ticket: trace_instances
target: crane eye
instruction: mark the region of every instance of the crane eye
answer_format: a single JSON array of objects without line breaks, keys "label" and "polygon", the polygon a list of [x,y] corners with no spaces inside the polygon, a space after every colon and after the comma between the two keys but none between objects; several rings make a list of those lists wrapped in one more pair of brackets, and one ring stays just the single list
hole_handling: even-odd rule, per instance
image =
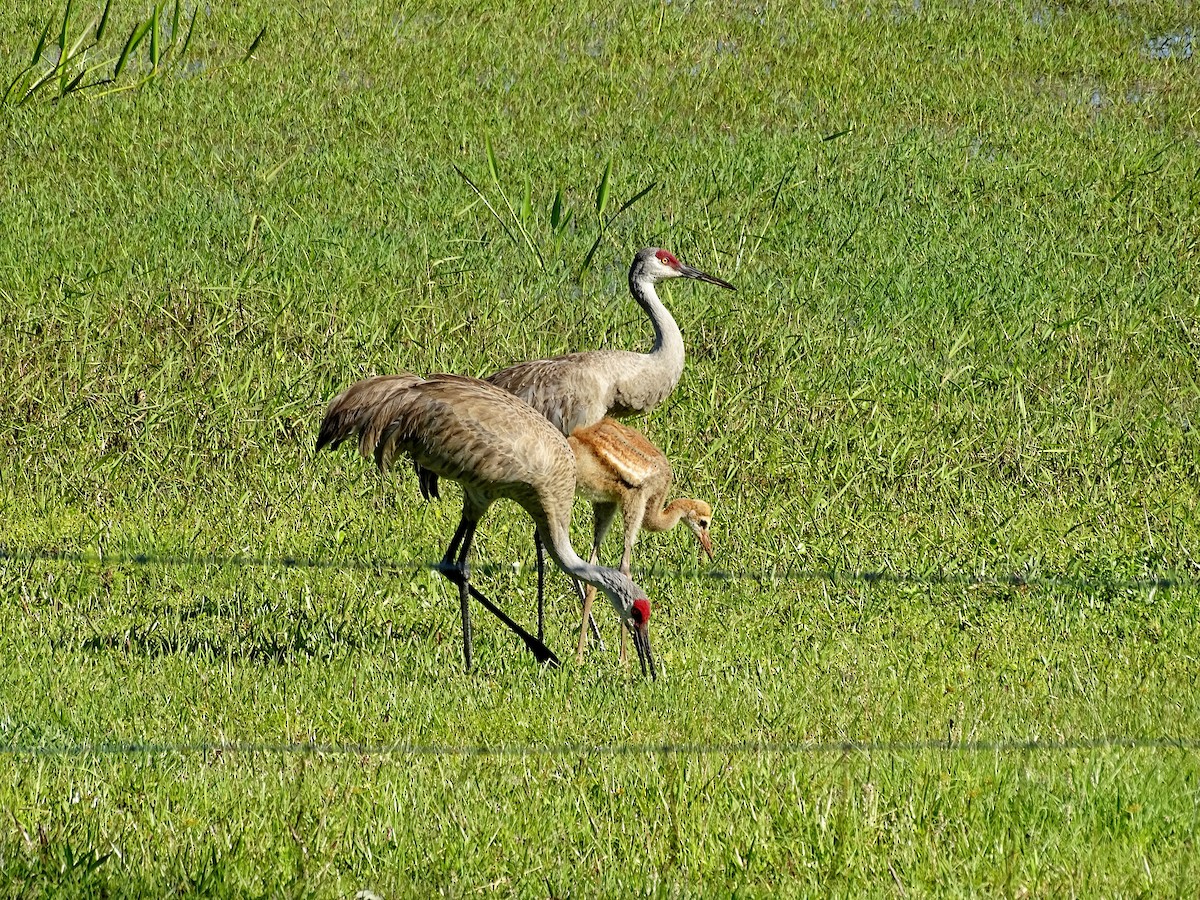
[{"label": "crane eye", "polygon": [[709,527],[709,522],[705,520],[701,519],[699,522],[700,527],[706,529]]}]

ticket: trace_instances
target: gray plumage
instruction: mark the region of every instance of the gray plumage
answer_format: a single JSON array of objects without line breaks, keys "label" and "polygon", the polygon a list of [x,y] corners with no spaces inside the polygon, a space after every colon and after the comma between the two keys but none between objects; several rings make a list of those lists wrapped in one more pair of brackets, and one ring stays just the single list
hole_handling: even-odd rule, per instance
[{"label": "gray plumage", "polygon": [[676,322],[657,295],[654,285],[662,280],[684,276],[735,290],[730,284],[684,264],[666,250],[651,247],[637,252],[629,272],[630,293],[650,318],[656,337],[649,353],[614,350],[582,351],[548,359],[520,363],[489,376],[486,380],[514,394],[544,415],[565,436],[577,429],[595,424],[607,415],[622,417],[647,412],[663,401],[677,385],[683,370],[685,354],[682,336]]}]

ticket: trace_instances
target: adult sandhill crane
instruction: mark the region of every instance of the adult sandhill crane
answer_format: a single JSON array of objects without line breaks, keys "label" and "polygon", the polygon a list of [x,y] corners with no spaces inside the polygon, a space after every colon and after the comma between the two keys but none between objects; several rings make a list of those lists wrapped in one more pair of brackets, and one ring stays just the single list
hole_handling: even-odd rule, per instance
[{"label": "adult sandhill crane", "polygon": [[408,454],[416,468],[424,495],[436,494],[439,476],[458,482],[463,492],[462,518],[437,569],[459,588],[466,669],[472,666],[472,638],[468,600],[472,595],[520,636],[540,659],[558,660],[469,583],[469,550],[478,524],[492,503],[502,497],[518,502],[532,518],[537,532],[557,564],[570,576],[603,590],[632,634],[644,674],[657,675],[648,635],[649,602],[644,591],[620,571],[583,561],[569,543],[569,522],[575,487],[575,459],[566,440],[535,410],[501,389],[475,379],[441,374],[425,379],[406,373],[369,378],[356,383],[329,402],[318,437],[316,450],[357,438],[361,455],[372,458],[383,472],[399,454]]},{"label": "adult sandhill crane", "polygon": [[[593,350],[516,364],[485,379],[519,397],[541,413],[566,437],[579,428],[592,426],[608,415],[621,417],[649,411],[666,398],[681,378],[685,354],[681,333],[674,319],[656,294],[655,283],[674,278],[689,278],[736,290],[731,284],[685,264],[666,249],[647,247],[636,253],[627,277],[631,294],[650,318],[656,336],[651,351],[646,354],[621,350]],[[536,533],[539,637],[542,633],[544,565]]]},{"label": "adult sandhill crane", "polygon": [[629,270],[629,288],[635,300],[649,316],[655,332],[655,341],[649,354],[620,350],[591,350],[514,365],[489,376],[486,380],[516,395],[548,418],[565,437],[576,429],[594,425],[607,415],[620,417],[647,412],[664,400],[679,381],[684,365],[684,346],[678,325],[656,294],[655,284],[662,280],[685,277],[736,290],[732,284],[684,264],[667,250],[650,247],[638,251]]},{"label": "adult sandhill crane", "polygon": [[[619,508],[622,513],[624,528],[624,550],[620,565],[620,572],[630,576],[632,552],[640,529],[667,531],[682,521],[692,530],[705,553],[712,559],[712,545],[709,533],[712,511],[708,503],[694,499],[667,500],[673,477],[671,466],[664,454],[640,432],[607,417],[594,426],[578,429],[567,439],[575,457],[577,469],[576,494],[592,502],[594,518],[594,535],[590,563],[598,563],[600,546]],[[582,622],[578,647],[578,658],[582,662],[595,589],[589,587],[584,597]],[[624,658],[624,640],[620,647]]]}]

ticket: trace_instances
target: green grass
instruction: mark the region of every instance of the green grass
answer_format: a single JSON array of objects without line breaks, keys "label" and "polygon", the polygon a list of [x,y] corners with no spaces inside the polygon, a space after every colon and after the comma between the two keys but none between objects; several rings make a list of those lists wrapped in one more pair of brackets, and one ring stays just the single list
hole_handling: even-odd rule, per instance
[{"label": "green grass", "polygon": [[[65,92],[62,78],[0,111],[0,888],[18,896],[380,896],[501,894],[1195,895],[1197,891],[1200,472],[1200,203],[1194,10],[1173,4],[642,4],[626,6],[267,4],[201,6],[186,52],[161,30],[157,75],[144,38],[111,88]],[[596,346],[647,348],[650,330],[624,286],[633,251],[654,243],[739,286],[736,295],[693,283],[663,288],[690,350],[684,380],[663,407],[636,421],[670,456],[680,493],[713,502],[719,568],[743,577],[706,578],[687,533],[644,537],[634,571],[655,602],[651,634],[666,677],[648,684],[605,656],[546,672],[479,611],[475,673],[463,673],[455,597],[425,565],[439,558],[458,518],[456,498],[424,505],[408,473],[381,478],[351,453],[311,454],[323,403],[358,376],[389,371],[488,373],[514,361]],[[480,585],[525,623],[534,617],[529,521],[512,506],[496,506],[477,540]],[[53,46],[64,10],[20,2],[0,10],[0,73],[6,86],[25,71],[46,25]],[[547,642],[564,657],[573,645],[575,600],[556,573]],[[114,0],[101,49],[116,56],[152,6]],[[374,751],[391,745],[464,748],[448,755]],[[104,6],[76,2],[71,17],[81,30]],[[628,745],[688,745],[686,752],[619,752]],[[362,752],[285,751],[308,743]],[[54,71],[52,45],[31,77]],[[581,504],[576,545],[591,532]],[[1176,737],[1184,747],[1128,745]]]}]

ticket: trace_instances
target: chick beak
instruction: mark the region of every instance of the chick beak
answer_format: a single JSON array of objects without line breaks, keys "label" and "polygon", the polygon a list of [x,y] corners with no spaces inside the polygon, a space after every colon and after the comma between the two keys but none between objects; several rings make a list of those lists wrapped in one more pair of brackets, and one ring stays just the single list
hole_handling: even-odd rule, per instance
[{"label": "chick beak", "polygon": [[707,529],[699,529],[696,533],[702,549],[710,561],[715,561],[710,534]]},{"label": "chick beak", "polygon": [[712,276],[686,264],[680,263],[679,270],[683,276],[722,287],[736,292],[736,288],[731,284],[714,276]]}]

